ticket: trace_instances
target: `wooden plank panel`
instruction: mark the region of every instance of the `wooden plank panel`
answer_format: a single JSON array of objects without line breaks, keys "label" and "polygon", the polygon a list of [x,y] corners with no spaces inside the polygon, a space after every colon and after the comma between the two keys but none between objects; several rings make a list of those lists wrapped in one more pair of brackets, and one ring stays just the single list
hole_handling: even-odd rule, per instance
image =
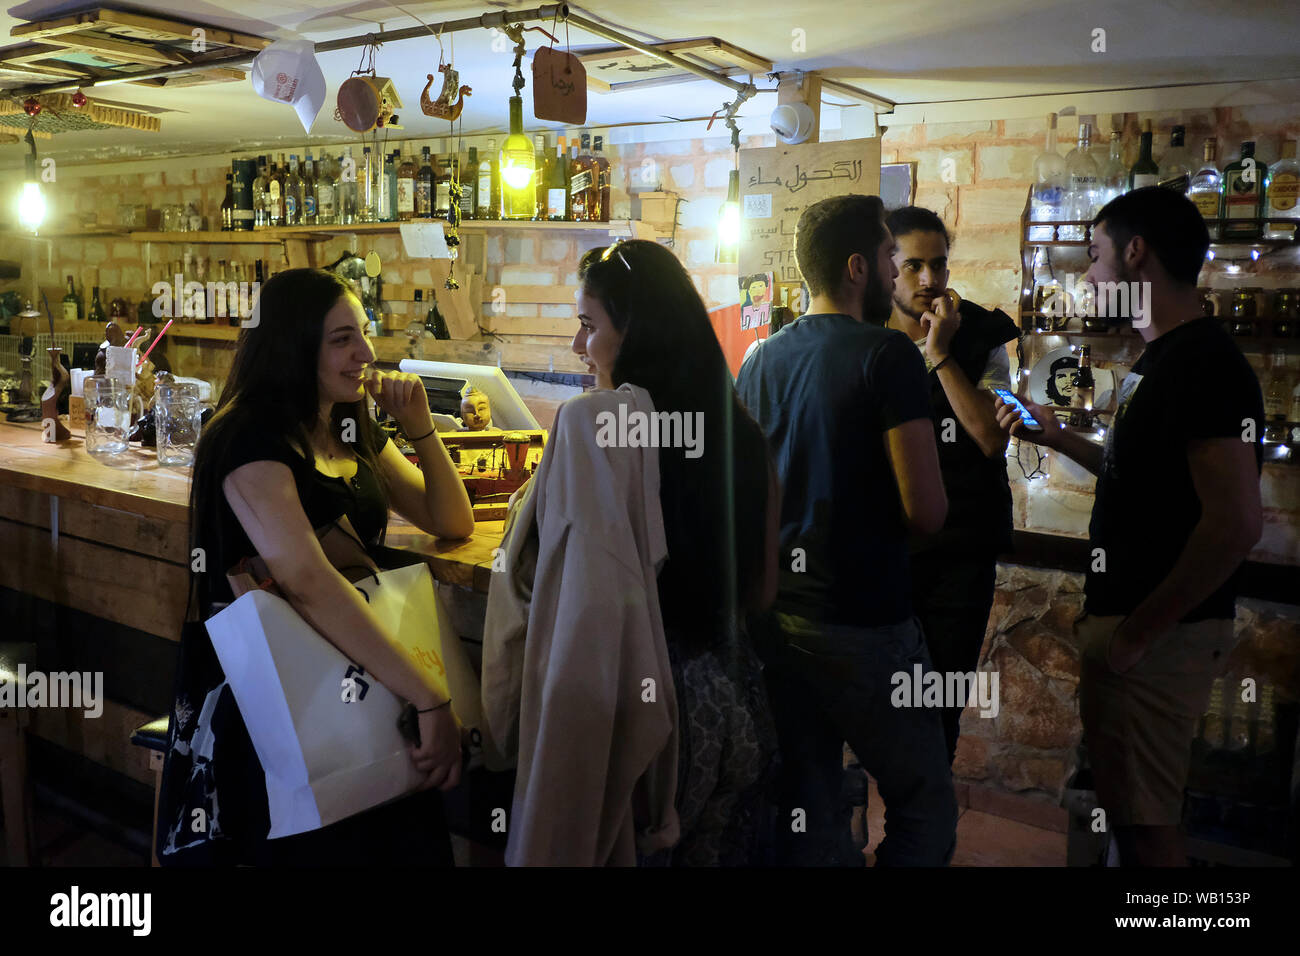
[{"label": "wooden plank panel", "polygon": [[578,326],[576,318],[512,317],[505,315],[493,316],[489,312],[484,319],[484,328],[500,334],[517,334],[559,337],[566,341],[576,333]]},{"label": "wooden plank panel", "polygon": [[[493,293],[498,287],[504,290],[507,303],[538,304],[553,304],[571,306],[575,305],[578,286],[574,285],[544,286],[534,286],[516,285],[487,287],[485,283],[482,301],[486,305],[493,301]],[[485,310],[485,317],[490,314],[490,310]]]},{"label": "wooden plank panel", "polygon": [[108,24],[113,33],[121,33],[123,28],[163,37],[170,36],[188,42],[193,38],[191,32],[197,25],[205,30],[207,43],[255,51],[260,51],[272,43],[271,39],[211,26],[163,19],[120,10],[100,9],[100,23]]},{"label": "wooden plank panel", "polygon": [[[188,528],[184,523],[143,517],[107,507],[91,505],[73,498],[59,498],[59,532],[61,537],[76,538],[164,560],[182,566],[189,563]],[[41,529],[49,530],[51,495],[0,485],[0,517]]]},{"label": "wooden plank panel", "polygon": [[147,43],[129,41],[83,33],[67,33],[48,39],[50,43],[57,46],[88,50],[103,58],[130,64],[178,65],[189,62],[188,58],[175,51],[163,49]]},{"label": "wooden plank panel", "polygon": [[142,712],[106,698],[102,715],[98,718],[87,718],[82,710],[67,708],[32,708],[29,732],[74,753],[78,753],[152,788],[154,784],[154,775],[149,765],[150,750],[130,743],[130,736],[133,729],[159,716]]},{"label": "wooden plank panel", "polygon": [[188,570],[162,561],[96,545],[76,538],[60,538],[57,554],[52,548],[49,532],[0,518],[0,532],[7,544],[0,552],[0,576],[10,588],[171,640],[178,640],[187,602]]}]

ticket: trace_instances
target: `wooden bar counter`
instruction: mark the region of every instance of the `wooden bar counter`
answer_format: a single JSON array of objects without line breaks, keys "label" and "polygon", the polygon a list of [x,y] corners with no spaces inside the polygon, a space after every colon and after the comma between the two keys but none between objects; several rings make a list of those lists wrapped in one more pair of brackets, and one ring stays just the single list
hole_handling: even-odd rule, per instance
[{"label": "wooden bar counter", "polygon": [[[36,709],[32,715],[32,732],[64,756],[81,755],[98,768],[107,767],[153,788],[147,754],[127,742],[131,729],[169,709],[181,628],[186,609],[190,555],[188,540],[189,468],[159,468],[153,449],[132,448],[111,465],[90,457],[80,436],[55,444],[44,444],[39,424],[0,424],[0,615],[2,640],[37,643],[37,669],[104,673],[104,713],[101,719],[85,719],[79,710]],[[494,549],[500,545],[503,521],[481,522],[470,539],[448,542],[428,536],[393,514],[386,543],[422,554],[450,605],[471,605],[469,613],[448,607],[463,636],[477,640]]]}]

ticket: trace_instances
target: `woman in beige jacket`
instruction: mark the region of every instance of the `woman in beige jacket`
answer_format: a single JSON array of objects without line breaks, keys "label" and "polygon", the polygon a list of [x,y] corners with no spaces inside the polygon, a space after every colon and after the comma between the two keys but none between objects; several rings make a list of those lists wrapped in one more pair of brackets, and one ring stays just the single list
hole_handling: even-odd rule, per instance
[{"label": "woman in beige jacket", "polygon": [[594,375],[598,387],[560,407],[542,464],[513,512],[488,599],[483,671],[484,714],[495,746],[519,758],[506,858],[511,865],[737,865],[751,862],[762,796],[776,748],[758,664],[744,631],[745,613],[769,605],[775,592],[778,491],[763,434],[737,399],[725,360],[695,286],[671,252],[654,242],[630,241],[587,253],[580,266],[579,328],[572,347]]}]

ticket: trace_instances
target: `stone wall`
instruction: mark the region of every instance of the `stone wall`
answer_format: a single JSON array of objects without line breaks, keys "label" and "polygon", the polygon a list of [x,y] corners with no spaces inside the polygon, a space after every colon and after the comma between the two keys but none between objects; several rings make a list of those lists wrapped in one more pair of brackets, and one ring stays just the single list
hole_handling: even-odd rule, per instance
[{"label": "stone wall", "polygon": [[[979,667],[999,674],[1000,708],[996,717],[984,718],[971,706],[963,714],[954,767],[955,777],[1051,803],[1058,802],[1077,763],[1077,748],[1082,734],[1077,701],[1081,649],[1071,627],[1083,608],[1083,575],[1003,563],[998,569],[996,589]],[[1300,701],[1300,607],[1243,599],[1238,601],[1235,630],[1239,641],[1224,668],[1235,680],[1254,677],[1262,696],[1267,686],[1279,700]]]}]

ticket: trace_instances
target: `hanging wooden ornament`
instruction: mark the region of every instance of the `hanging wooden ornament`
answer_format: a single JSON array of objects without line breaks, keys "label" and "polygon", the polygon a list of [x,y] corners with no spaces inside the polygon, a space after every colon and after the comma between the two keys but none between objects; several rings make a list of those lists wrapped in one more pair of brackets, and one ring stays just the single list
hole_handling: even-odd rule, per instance
[{"label": "hanging wooden ornament", "polygon": [[459,73],[449,64],[443,63],[438,66],[438,71],[444,74],[442,87],[437,97],[432,99],[428,95],[434,79],[434,74],[427,74],[428,81],[421,95],[421,109],[427,115],[452,121],[459,118],[464,107],[464,98],[473,93],[469,85],[459,85]]}]

